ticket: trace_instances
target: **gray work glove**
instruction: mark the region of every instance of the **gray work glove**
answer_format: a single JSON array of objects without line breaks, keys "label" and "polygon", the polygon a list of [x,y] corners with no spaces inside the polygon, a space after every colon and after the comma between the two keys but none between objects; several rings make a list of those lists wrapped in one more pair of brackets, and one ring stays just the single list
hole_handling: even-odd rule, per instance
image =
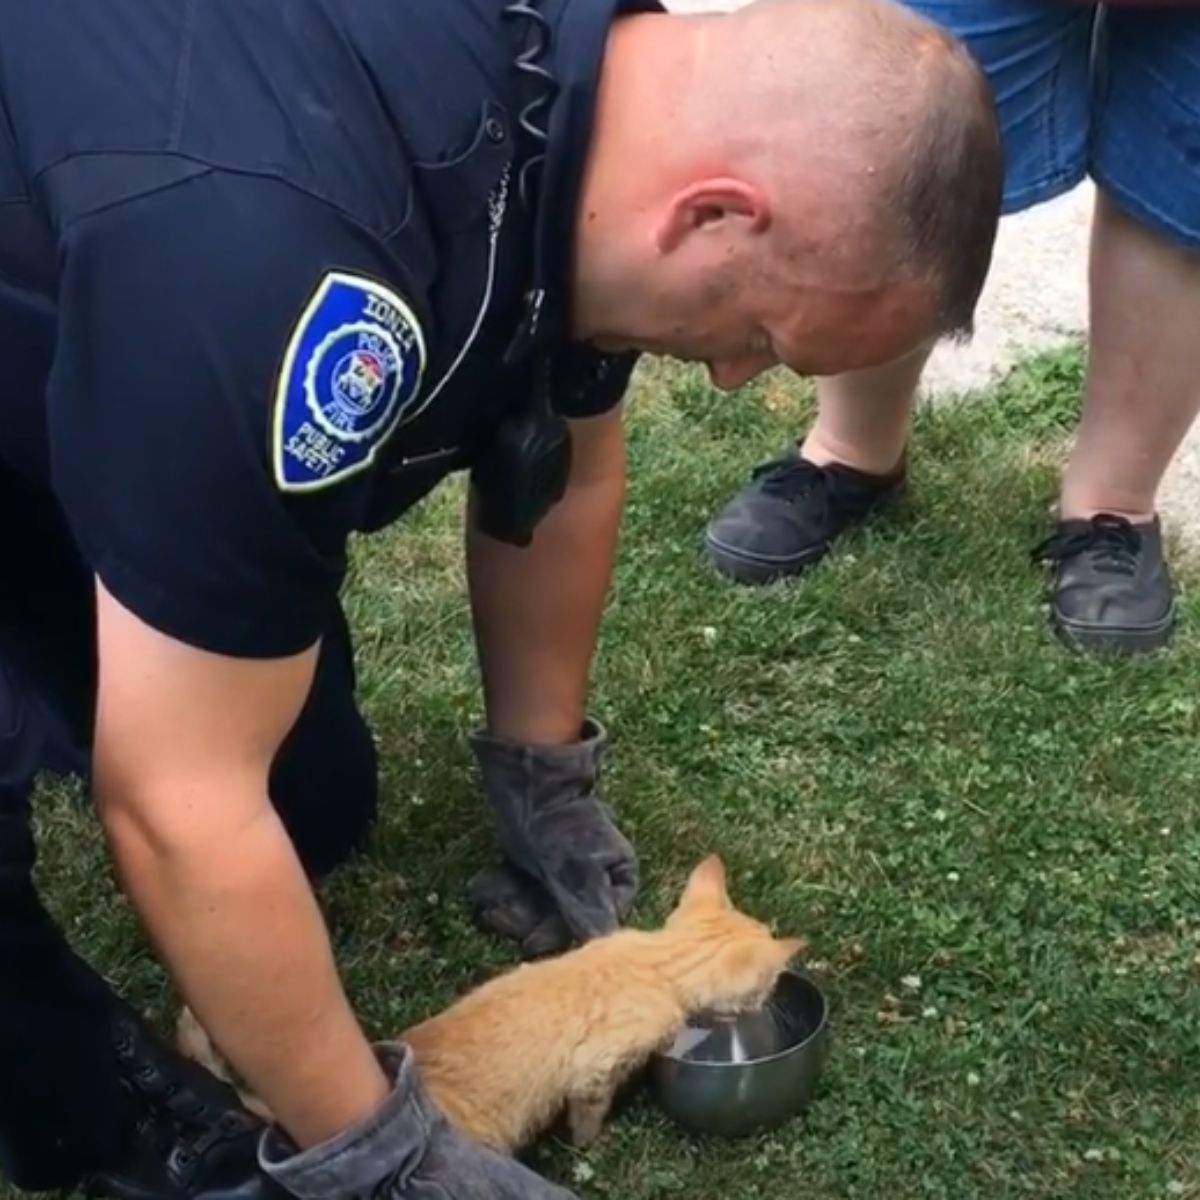
[{"label": "gray work glove", "polygon": [[550,1183],[518,1163],[458,1134],[425,1091],[411,1050],[402,1044],[385,1044],[375,1049],[394,1086],[389,1098],[371,1118],[326,1143],[300,1152],[279,1129],[269,1129],[260,1143],[260,1166],[276,1183],[300,1200],[578,1200],[572,1194]]},{"label": "gray work glove", "polygon": [[518,943],[525,958],[534,958],[561,952],[577,940],[584,941],[616,930],[632,909],[641,880],[636,852],[614,823],[610,809],[598,798],[597,789],[608,737],[600,723],[588,719],[577,742],[563,746],[521,745],[478,732],[469,739],[482,774],[484,790],[495,815],[498,836],[506,863],[484,869],[469,882],[469,897],[477,921],[488,930]]}]

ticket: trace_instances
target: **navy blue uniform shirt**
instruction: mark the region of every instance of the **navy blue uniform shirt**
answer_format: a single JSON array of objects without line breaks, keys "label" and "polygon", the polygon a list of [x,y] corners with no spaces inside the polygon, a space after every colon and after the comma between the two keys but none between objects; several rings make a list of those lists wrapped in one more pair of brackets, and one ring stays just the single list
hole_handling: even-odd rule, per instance
[{"label": "navy blue uniform shirt", "polygon": [[[620,401],[634,360],[608,358],[566,341],[559,326],[567,299],[574,221],[605,40],[617,12],[660,9],[655,0],[536,0],[540,21],[498,0],[10,0],[0,8],[0,466],[54,492],[83,558],[121,602],[157,629],[202,648],[245,656],[288,654],[310,645],[328,625],[343,580],[348,536],[393,522],[450,472],[468,467],[503,414],[525,398],[537,353],[549,357],[554,405],[566,416],[600,413]],[[543,338],[526,354],[505,360],[537,290],[545,291]],[[554,79],[553,91],[513,65],[522,52]],[[528,113],[549,143],[526,134],[518,117]]]}]

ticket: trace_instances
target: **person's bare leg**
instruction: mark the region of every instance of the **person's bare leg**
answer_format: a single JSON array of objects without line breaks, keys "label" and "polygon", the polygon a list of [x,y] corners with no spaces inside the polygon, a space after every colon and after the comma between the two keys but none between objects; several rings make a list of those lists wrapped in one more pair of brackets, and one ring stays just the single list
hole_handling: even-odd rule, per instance
[{"label": "person's bare leg", "polygon": [[820,466],[838,463],[869,474],[888,475],[898,467],[907,445],[914,397],[931,348],[927,347],[886,366],[818,380],[818,415],[800,450],[804,457]]},{"label": "person's bare leg", "polygon": [[1168,642],[1175,620],[1174,589],[1163,553],[1161,528],[1156,517],[1156,495],[1166,469],[1200,409],[1200,253],[1184,249],[1130,218],[1100,191],[1093,224],[1090,263],[1090,325],[1082,420],[1061,486],[1059,523],[1053,536],[1034,553],[1055,566],[1052,606],[1053,625],[1071,642],[1087,648],[1137,652],[1156,650]]},{"label": "person's bare leg", "polygon": [[1090,338],[1082,420],[1062,485],[1061,516],[1066,519],[1090,517],[1099,512],[1114,513],[1137,523],[1149,521],[1155,512],[1157,490],[1172,458],[1200,409],[1200,253],[1174,245],[1121,212],[1104,194],[1098,192],[1090,259]]}]

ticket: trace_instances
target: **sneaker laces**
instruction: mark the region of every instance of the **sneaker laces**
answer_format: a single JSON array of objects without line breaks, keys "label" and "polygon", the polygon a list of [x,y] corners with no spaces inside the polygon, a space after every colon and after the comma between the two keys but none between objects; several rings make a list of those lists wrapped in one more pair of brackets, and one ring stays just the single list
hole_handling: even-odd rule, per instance
[{"label": "sneaker laces", "polygon": [[801,457],[790,456],[763,464],[752,471],[752,480],[761,481],[761,490],[764,494],[780,496],[786,499],[797,499],[825,482],[828,473],[821,467]]},{"label": "sneaker laces", "polygon": [[815,495],[820,498],[825,520],[836,513],[848,516],[864,516],[882,494],[894,487],[903,473],[902,468],[887,476],[872,475],[837,463],[820,466],[798,455],[790,455],[761,465],[753,470],[752,479],[759,482],[760,494],[780,498],[790,504],[796,504]]},{"label": "sneaker laces", "polygon": [[1036,547],[1031,555],[1035,562],[1059,563],[1082,554],[1088,554],[1095,569],[1104,573],[1131,576],[1136,573],[1141,545],[1141,537],[1128,518],[1102,513],[1090,518],[1085,527],[1057,531]]}]

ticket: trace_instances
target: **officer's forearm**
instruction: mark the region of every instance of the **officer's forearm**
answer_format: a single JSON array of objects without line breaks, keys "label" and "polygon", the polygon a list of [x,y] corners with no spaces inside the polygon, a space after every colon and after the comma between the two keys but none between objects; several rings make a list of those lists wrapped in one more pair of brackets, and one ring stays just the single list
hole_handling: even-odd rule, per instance
[{"label": "officer's forearm", "polygon": [[[341,989],[322,916],[287,835],[269,804],[224,804],[200,782],[169,795],[121,795],[98,780],[106,829],[124,885],[190,1006],[224,1055],[274,1112],[280,1123],[302,1147],[325,1140],[375,1110],[386,1094],[385,1079]],[[249,821],[221,818],[220,812],[257,812]],[[207,803],[213,817],[196,819]]]},{"label": "officer's forearm", "polygon": [[473,615],[490,729],[497,735],[532,743],[565,743],[577,738],[587,702],[589,673],[614,562],[625,489],[625,452],[619,413],[573,425],[573,470],[567,493],[538,528],[532,544],[524,549],[503,544],[476,532],[472,518],[468,520],[468,564]]}]

